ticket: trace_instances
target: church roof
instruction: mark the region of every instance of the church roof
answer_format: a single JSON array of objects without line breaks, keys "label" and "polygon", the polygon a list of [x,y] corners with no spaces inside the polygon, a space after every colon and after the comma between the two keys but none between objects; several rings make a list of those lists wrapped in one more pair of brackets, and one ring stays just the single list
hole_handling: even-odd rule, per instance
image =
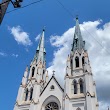
[{"label": "church roof", "polygon": [[58,82],[54,75],[52,75],[52,76],[47,84],[42,91],[40,95],[40,97],[45,90],[53,78],[55,81],[58,85],[62,91],[63,93],[64,91],[64,90]]}]

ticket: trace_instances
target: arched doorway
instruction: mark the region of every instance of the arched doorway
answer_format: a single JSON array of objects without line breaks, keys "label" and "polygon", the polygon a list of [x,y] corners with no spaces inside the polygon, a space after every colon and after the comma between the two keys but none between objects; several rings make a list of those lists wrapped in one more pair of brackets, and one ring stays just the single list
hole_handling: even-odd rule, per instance
[{"label": "arched doorway", "polygon": [[61,100],[60,100],[56,97],[52,95],[48,97],[47,97],[42,104],[41,110],[61,110],[62,106],[61,108],[62,103],[61,105]]}]

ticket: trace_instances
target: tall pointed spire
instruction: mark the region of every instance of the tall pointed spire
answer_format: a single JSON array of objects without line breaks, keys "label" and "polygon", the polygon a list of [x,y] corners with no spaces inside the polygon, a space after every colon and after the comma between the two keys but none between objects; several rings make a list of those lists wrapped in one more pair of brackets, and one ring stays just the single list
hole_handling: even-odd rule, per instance
[{"label": "tall pointed spire", "polygon": [[34,60],[36,60],[37,64],[40,60],[42,63],[43,64],[45,64],[45,57],[46,53],[44,45],[44,39],[45,29],[43,29],[43,32],[42,32],[40,40],[38,46],[36,50],[36,56],[35,54]]},{"label": "tall pointed spire", "polygon": [[76,18],[76,24],[74,36],[72,47],[72,51],[76,50],[77,48],[79,50],[84,49],[85,44],[85,40],[84,42],[81,34],[79,23],[78,18],[77,16]]}]

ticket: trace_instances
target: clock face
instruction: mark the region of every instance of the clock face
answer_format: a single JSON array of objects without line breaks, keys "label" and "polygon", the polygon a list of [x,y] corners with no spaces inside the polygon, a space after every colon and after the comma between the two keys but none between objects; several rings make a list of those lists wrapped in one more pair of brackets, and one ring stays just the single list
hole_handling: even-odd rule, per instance
[{"label": "clock face", "polygon": [[58,104],[54,102],[50,102],[50,103],[46,105],[45,110],[59,110],[58,105]]}]

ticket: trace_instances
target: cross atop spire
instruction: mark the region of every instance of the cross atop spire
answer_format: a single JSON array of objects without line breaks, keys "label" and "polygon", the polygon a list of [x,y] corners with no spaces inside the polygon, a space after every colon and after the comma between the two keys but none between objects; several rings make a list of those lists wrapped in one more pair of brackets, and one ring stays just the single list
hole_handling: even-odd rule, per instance
[{"label": "cross atop spire", "polygon": [[46,53],[44,45],[44,37],[45,29],[43,27],[43,32],[42,32],[40,40],[38,46],[36,50],[36,54],[34,58],[34,60],[36,60],[37,64],[40,60],[41,61],[43,65],[45,62],[45,57]]},{"label": "cross atop spire", "polygon": [[78,16],[76,16],[76,24],[74,36],[72,47],[72,51],[76,50],[77,48],[79,50],[84,49],[85,44],[85,40],[84,42],[83,40],[80,29],[78,18]]}]

